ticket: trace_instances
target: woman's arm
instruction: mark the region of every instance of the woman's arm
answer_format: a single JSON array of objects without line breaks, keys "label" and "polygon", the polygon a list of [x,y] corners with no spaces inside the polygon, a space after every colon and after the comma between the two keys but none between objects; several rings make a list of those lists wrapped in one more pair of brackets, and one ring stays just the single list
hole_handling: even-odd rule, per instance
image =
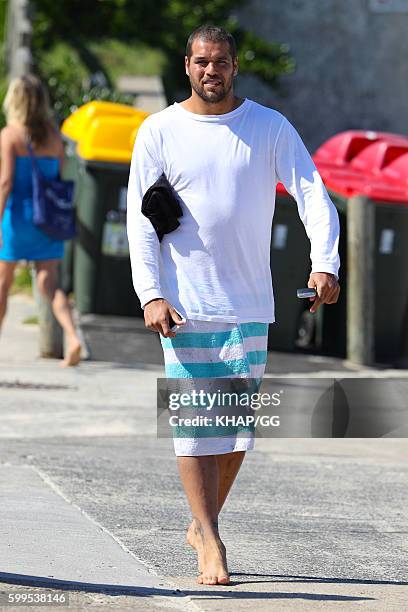
[{"label": "woman's arm", "polygon": [[12,189],[13,183],[15,164],[15,152],[13,144],[13,140],[11,130],[6,126],[0,133],[0,155],[1,159],[0,180],[0,222],[2,220],[7,199]]}]

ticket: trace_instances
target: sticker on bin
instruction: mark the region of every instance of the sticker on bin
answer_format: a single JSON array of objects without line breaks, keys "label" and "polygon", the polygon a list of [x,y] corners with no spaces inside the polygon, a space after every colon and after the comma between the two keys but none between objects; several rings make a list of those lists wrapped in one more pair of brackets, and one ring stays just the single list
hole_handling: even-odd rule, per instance
[{"label": "sticker on bin", "polygon": [[119,191],[119,199],[118,210],[121,211],[126,211],[127,209],[127,187],[121,187]]},{"label": "sticker on bin", "polygon": [[393,251],[395,231],[391,229],[383,229],[381,232],[380,239],[379,252],[382,254],[391,254]]},{"label": "sticker on bin", "polygon": [[283,250],[286,246],[288,230],[288,226],[283,224],[277,224],[274,228],[273,232],[272,241],[272,246],[274,249]]},{"label": "sticker on bin", "polygon": [[129,248],[127,236],[126,225],[122,223],[108,221],[104,223],[102,243],[102,252],[104,255],[125,257],[129,257]]}]

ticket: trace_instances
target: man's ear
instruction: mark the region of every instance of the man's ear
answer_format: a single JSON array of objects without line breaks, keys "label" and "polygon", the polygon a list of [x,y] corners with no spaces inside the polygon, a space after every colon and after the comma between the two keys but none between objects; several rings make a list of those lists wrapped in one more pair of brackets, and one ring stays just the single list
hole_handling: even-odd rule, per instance
[{"label": "man's ear", "polygon": [[233,62],[233,75],[234,77],[237,76],[238,72],[238,58],[236,58]]},{"label": "man's ear", "polygon": [[189,60],[188,56],[185,56],[185,71],[187,76],[191,76],[189,74]]}]

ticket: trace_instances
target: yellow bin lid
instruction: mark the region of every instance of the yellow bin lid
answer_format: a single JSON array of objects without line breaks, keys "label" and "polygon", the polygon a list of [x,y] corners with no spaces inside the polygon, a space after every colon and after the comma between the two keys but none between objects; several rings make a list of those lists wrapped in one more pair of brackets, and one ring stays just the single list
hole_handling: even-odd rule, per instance
[{"label": "yellow bin lid", "polygon": [[138,129],[149,113],[126,105],[101,101],[93,101],[80,107],[64,121],[61,130],[63,134],[72,140],[77,142],[77,154],[82,158],[87,160],[120,163],[130,163],[134,143]]}]

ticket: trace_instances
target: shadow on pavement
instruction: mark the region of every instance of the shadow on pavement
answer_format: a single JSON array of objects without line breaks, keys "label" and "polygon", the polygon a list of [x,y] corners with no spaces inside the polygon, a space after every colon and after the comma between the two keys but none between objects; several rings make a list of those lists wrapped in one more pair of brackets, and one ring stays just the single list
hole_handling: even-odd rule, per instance
[{"label": "shadow on pavement", "polygon": [[[247,574],[230,572],[230,577],[234,576],[269,578],[274,579],[271,581],[267,580],[263,581],[256,580],[252,583],[267,582],[272,582],[276,583],[283,582],[290,582],[299,583],[303,582],[337,584],[351,584],[374,585],[383,585],[408,586],[408,582],[400,581],[375,580],[365,579],[337,578],[326,578],[314,576],[292,575],[262,574]],[[249,580],[243,580],[238,582],[234,580],[234,584],[247,584],[252,582]]]},{"label": "shadow on pavement", "polygon": [[[185,589],[157,588],[137,586],[133,587],[123,585],[95,584],[91,583],[53,579],[37,576],[0,572],[0,582],[16,585],[47,588],[70,591],[83,591],[91,593],[101,593],[112,596],[135,596],[140,597],[165,596],[169,597],[200,596],[245,599],[302,599],[318,601],[363,601],[372,600],[376,598],[317,593],[297,592],[281,592],[231,591],[230,588],[238,585],[251,583],[251,580],[233,581],[228,585],[217,585],[211,590],[196,589],[192,590]],[[324,583],[352,583],[357,584],[404,585],[408,583],[401,582],[323,578],[313,577],[268,575],[258,574],[245,574],[247,576],[271,578],[265,582],[277,583],[276,578],[280,578],[296,582],[306,581]],[[244,574],[232,573],[231,576],[244,576]],[[260,581],[253,581],[254,585]]]}]

